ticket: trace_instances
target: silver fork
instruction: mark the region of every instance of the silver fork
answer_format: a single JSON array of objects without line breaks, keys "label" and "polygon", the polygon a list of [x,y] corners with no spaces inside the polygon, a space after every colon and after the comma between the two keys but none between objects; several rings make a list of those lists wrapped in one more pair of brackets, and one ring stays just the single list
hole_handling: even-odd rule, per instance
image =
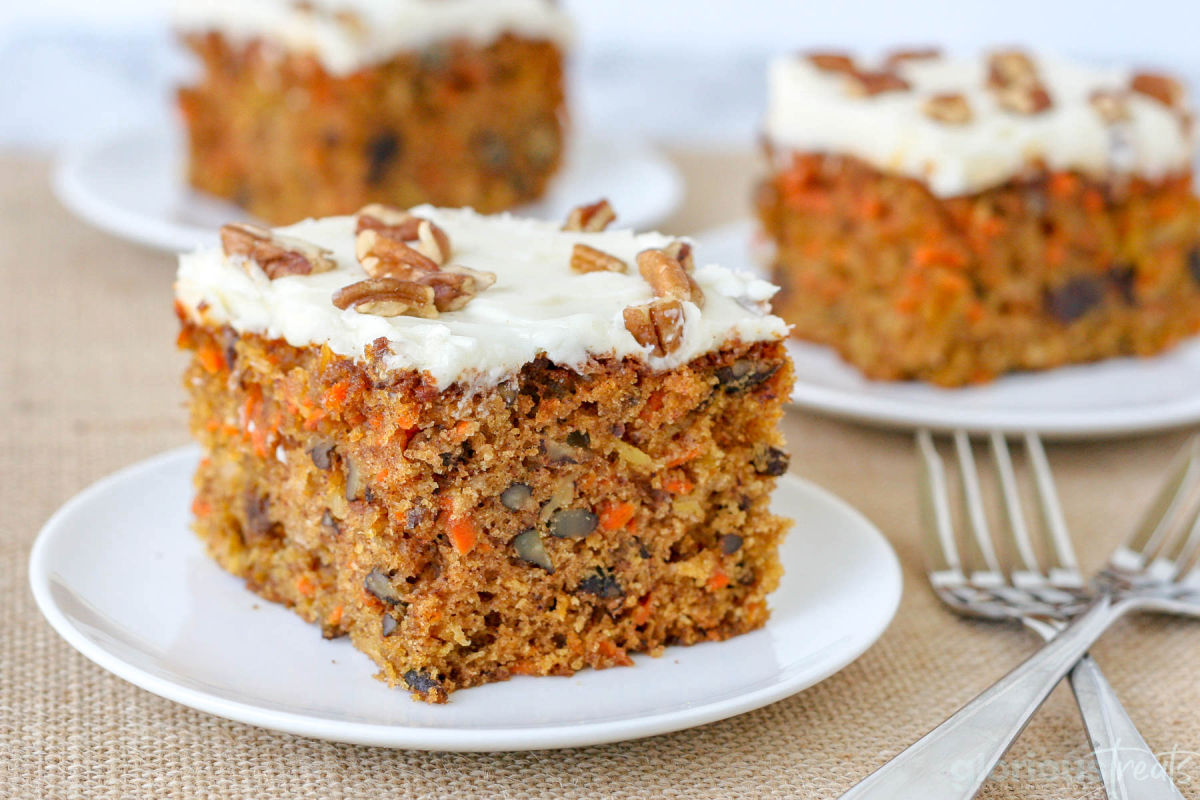
[{"label": "silver fork", "polygon": [[[1030,432],[1024,436],[1025,452],[1035,488],[1047,569],[1042,571],[1022,506],[1012,461],[1004,435],[992,433],[990,442],[1008,535],[1007,549],[1018,562],[1009,573],[1002,568],[989,528],[973,453],[966,433],[959,431],[954,437],[963,509],[970,535],[966,537],[969,571],[960,558],[950,515],[943,465],[928,431],[921,431],[917,438],[923,465],[921,496],[931,581],[935,592],[953,610],[968,617],[1019,621],[1048,641],[1057,635],[1067,618],[1084,609],[1088,598],[1040,438]],[[1182,795],[1139,732],[1095,662],[1087,655],[1071,671],[1069,678],[1092,744],[1109,800],[1181,800]]]},{"label": "silver fork", "polygon": [[[1194,439],[1180,456],[1163,490],[1130,540],[1113,554],[1105,570],[1094,583],[1094,596],[1087,604],[1053,603],[1043,593],[1030,615],[1044,615],[1047,622],[1071,619],[1033,655],[929,733],[842,796],[856,800],[890,800],[919,797],[923,800],[959,800],[972,797],[1057,683],[1084,657],[1093,643],[1121,616],[1137,609],[1200,616],[1200,501],[1191,499],[1200,484],[1200,440]],[[949,525],[949,504],[944,481],[930,487],[946,500],[931,507]]]}]

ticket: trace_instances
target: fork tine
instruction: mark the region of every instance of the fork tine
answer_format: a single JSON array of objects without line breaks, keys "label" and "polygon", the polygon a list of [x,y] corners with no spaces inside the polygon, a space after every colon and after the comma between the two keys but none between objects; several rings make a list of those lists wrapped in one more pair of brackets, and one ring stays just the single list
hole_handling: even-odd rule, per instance
[{"label": "fork tine", "polygon": [[952,580],[958,582],[963,580],[962,566],[954,536],[944,466],[933,442],[931,432],[923,428],[916,436],[922,465],[920,493],[925,545],[934,583]]},{"label": "fork tine", "polygon": [[991,448],[997,471],[1009,533],[1019,557],[1024,567],[1024,572],[1014,573],[1013,580],[1019,584],[1023,579],[1033,579],[1040,575],[1038,560],[1033,548],[1024,514],[1022,510],[1013,465],[1005,437],[1002,433],[994,432],[990,435]]},{"label": "fork tine", "polygon": [[1083,579],[1069,533],[1045,452],[1039,436],[1032,431],[1024,436],[1027,459],[1032,469],[1042,523],[1041,530],[1047,545],[1047,554],[1050,565],[1049,572],[1051,581],[1054,585],[1066,587],[1082,587]]},{"label": "fork tine", "polygon": [[1156,570],[1161,569],[1166,580],[1180,580],[1190,571],[1192,563],[1200,550],[1200,499],[1194,504],[1187,518],[1187,524],[1182,527],[1181,535],[1165,544],[1156,561]]},{"label": "fork tine", "polygon": [[1174,526],[1200,469],[1200,436],[1194,436],[1181,450],[1174,460],[1167,479],[1130,538],[1112,555],[1113,566],[1123,570],[1140,570],[1148,564]]},{"label": "fork tine", "polygon": [[983,562],[983,569],[971,568],[972,581],[992,584],[1004,580],[989,530],[973,453],[967,432],[955,431],[954,440],[958,461],[961,488],[966,516],[971,535],[966,538],[970,551]]}]

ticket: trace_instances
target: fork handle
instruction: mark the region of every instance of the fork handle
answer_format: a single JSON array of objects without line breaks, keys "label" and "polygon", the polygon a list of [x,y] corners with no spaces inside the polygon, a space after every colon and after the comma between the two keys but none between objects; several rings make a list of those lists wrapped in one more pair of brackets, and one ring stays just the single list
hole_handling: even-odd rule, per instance
[{"label": "fork handle", "polygon": [[909,800],[917,796],[925,800],[962,800],[971,799],[1052,690],[1114,621],[1133,606],[1127,601],[1118,602],[1104,593],[1083,613],[1032,656],[929,733],[842,796],[844,800]]},{"label": "fork handle", "polygon": [[1138,731],[1095,661],[1086,655],[1071,671],[1070,682],[1086,725],[1109,800],[1184,800],[1182,795],[1169,775]]}]

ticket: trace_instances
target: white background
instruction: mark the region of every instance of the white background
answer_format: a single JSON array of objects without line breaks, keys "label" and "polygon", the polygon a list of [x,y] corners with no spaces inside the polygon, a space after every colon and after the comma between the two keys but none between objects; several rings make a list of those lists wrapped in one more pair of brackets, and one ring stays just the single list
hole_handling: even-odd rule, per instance
[{"label": "white background", "polygon": [[[1020,44],[1100,61],[1112,60],[1175,70],[1200,87],[1200,0],[976,0],[899,2],[878,0],[562,0],[579,21],[579,52],[575,60],[575,100],[579,115],[593,128],[645,134],[660,140],[752,144],[763,99],[762,72],[769,55],[812,46],[839,46],[870,50],[896,45],[940,44],[965,51],[996,44]],[[167,0],[0,0],[0,144],[48,147],[88,139],[118,127],[166,122],[171,86],[183,65],[166,32]]]}]

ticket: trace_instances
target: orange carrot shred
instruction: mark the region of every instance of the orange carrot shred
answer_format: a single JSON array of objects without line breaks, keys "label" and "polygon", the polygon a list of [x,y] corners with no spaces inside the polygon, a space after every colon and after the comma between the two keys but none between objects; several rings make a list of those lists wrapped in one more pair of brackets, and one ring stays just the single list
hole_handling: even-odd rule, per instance
[{"label": "orange carrot shred", "polygon": [[477,532],[475,526],[469,518],[461,517],[450,517],[447,527],[452,544],[459,553],[463,555],[467,554],[475,547],[477,539]]},{"label": "orange carrot shred", "polygon": [[669,492],[675,494],[689,494],[695,487],[694,483],[685,478],[674,478],[665,483],[664,488]]},{"label": "orange carrot shred", "polygon": [[730,581],[729,577],[721,567],[717,567],[707,583],[707,587],[711,590],[718,590],[724,588],[729,585]]},{"label": "orange carrot shred", "polygon": [[617,502],[605,505],[599,515],[599,521],[602,528],[610,531],[624,528],[635,514],[636,508],[631,502]]},{"label": "orange carrot shred", "polygon": [[296,579],[296,588],[299,593],[306,597],[311,597],[315,592],[315,586],[307,576],[301,575]]}]

